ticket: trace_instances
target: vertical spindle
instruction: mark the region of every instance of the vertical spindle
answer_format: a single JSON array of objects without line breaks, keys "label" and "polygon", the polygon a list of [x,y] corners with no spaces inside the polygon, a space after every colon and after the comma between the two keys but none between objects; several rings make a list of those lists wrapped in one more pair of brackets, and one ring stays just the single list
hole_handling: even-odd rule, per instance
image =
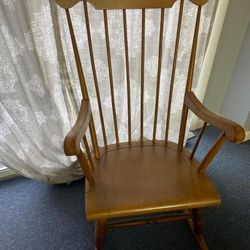
[{"label": "vertical spindle", "polygon": [[184,0],[181,0],[180,4],[178,22],[177,29],[175,46],[173,63],[172,68],[170,84],[169,93],[168,103],[167,110],[166,127],[165,136],[165,140],[166,144],[168,142],[168,138],[170,122],[170,118],[172,103],[173,91],[174,87],[175,75],[176,70],[177,60],[179,45],[181,29],[182,19],[183,14],[183,10]]},{"label": "vertical spindle", "polygon": [[[81,90],[83,98],[84,99],[89,99],[85,80],[79,53],[76,41],[73,27],[71,19],[69,10],[65,8],[67,20],[71,38],[73,49],[75,57],[75,60],[77,68],[78,75],[80,83]],[[100,158],[100,154],[98,144],[95,127],[94,122],[92,115],[91,116],[89,127],[90,131],[91,139],[93,145],[95,157],[98,159]]]},{"label": "vertical spindle", "polygon": [[161,10],[160,24],[159,43],[158,62],[158,71],[157,75],[156,92],[155,110],[154,117],[153,136],[153,143],[155,143],[156,137],[157,124],[158,112],[159,98],[160,84],[161,76],[162,58],[162,54],[163,40],[164,22],[164,15],[165,11],[163,7]]},{"label": "vertical spindle", "polygon": [[92,42],[90,27],[88,12],[87,2],[84,0],[83,3],[84,7],[85,19],[87,33],[88,41],[89,48],[90,58],[92,69],[93,76],[95,87],[97,97],[97,101],[99,110],[101,124],[103,136],[104,145],[106,149],[108,148],[107,144],[107,140],[105,126],[103,114],[101,101],[98,83],[96,71],[94,56]]},{"label": "vertical spindle", "polygon": [[124,35],[125,53],[126,67],[126,71],[127,89],[127,100],[128,118],[128,140],[129,146],[131,143],[131,103],[130,86],[130,76],[129,59],[128,41],[127,30],[127,22],[126,11],[127,10],[123,9],[123,19]]},{"label": "vertical spindle", "polygon": [[144,126],[144,76],[145,58],[145,9],[142,9],[142,27],[141,50],[141,108],[140,121],[141,125],[140,138],[141,144],[143,144]]},{"label": "vertical spindle", "polygon": [[[199,29],[201,14],[201,6],[198,6],[196,20],[195,29],[194,33],[192,49],[191,53],[187,80],[185,92],[186,93],[190,91],[191,91],[193,79],[194,71],[195,61],[197,46],[198,39]],[[181,151],[183,150],[183,146],[185,135],[186,126],[188,114],[188,109],[186,105],[184,103],[183,106],[181,122],[179,136],[178,146],[178,150]]]},{"label": "vertical spindle", "polygon": [[107,10],[103,10],[104,20],[105,33],[106,43],[107,54],[109,73],[110,84],[111,98],[112,108],[114,124],[116,141],[116,144],[118,147],[119,143],[119,137],[118,130],[117,119],[115,103],[113,80],[112,65],[110,48],[109,33],[108,23]]}]

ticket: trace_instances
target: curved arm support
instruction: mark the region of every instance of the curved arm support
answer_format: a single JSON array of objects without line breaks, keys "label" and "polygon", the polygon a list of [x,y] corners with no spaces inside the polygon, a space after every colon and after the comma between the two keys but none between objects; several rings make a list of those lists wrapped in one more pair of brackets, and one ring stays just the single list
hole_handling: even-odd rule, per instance
[{"label": "curved arm support", "polygon": [[82,100],[80,109],[76,123],[67,135],[64,141],[64,151],[67,156],[78,155],[80,152],[80,142],[85,134],[89,124],[91,116],[91,109],[90,105],[89,100]]},{"label": "curved arm support", "polygon": [[225,136],[229,141],[234,142],[241,142],[244,140],[245,136],[245,130],[238,124],[230,120],[213,113],[203,106],[203,105],[198,99],[193,92],[187,92],[185,96],[185,98],[184,102],[187,107],[202,120],[218,128],[223,130],[225,132]]}]

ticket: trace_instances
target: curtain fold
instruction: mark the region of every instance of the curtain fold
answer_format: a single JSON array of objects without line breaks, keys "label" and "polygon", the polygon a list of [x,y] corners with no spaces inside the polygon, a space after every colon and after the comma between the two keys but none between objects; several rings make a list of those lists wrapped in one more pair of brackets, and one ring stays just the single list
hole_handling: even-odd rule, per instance
[{"label": "curtain fold", "polygon": [[65,156],[63,150],[63,139],[73,123],[73,117],[77,110],[73,105],[68,105],[75,100],[69,94],[67,86],[70,86],[70,80],[64,67],[64,54],[59,52],[60,46],[60,40],[55,37],[58,28],[56,24],[56,17],[52,11],[57,8],[52,1],[53,9],[48,1],[5,1],[0,4],[0,66],[1,70],[0,77],[0,163],[22,175],[42,181],[53,183],[69,182],[82,176],[74,157],[70,158]]},{"label": "curtain fold", "polygon": [[[81,178],[82,174],[75,157],[65,157],[63,150],[63,140],[75,121],[81,98],[80,90],[68,28],[64,11],[56,5],[56,1],[30,1],[24,0],[20,1],[11,0],[0,2],[0,153],[0,163],[22,175],[42,181],[52,183],[61,183],[68,182]],[[127,141],[127,103],[123,32],[122,11],[108,11],[108,19],[113,70],[115,99],[116,103],[119,133],[121,141]],[[145,106],[144,129],[146,138],[151,140],[153,131],[153,116],[154,112],[160,20],[160,10],[146,10]],[[102,11],[96,11],[92,6],[88,5],[97,75],[103,106],[108,142],[114,143],[115,139],[107,63],[104,28]],[[170,140],[176,141],[178,136],[183,97],[186,79],[188,60],[194,27],[196,8],[191,2],[185,1],[184,13],[181,40],[177,67],[170,127]],[[132,122],[132,137],[135,141],[139,138],[140,82],[141,11],[137,10],[128,10],[127,14],[130,68],[131,74]],[[157,139],[164,139],[167,104],[173,57],[179,2],[177,2],[173,8],[165,11],[163,56],[161,80]],[[99,144],[103,146],[100,121],[89,55],[83,8],[82,4],[78,4],[70,10],[80,53],[91,102],[92,109],[97,131]],[[215,4],[215,0],[211,0],[203,7],[199,44],[194,82],[196,88],[202,65]]]}]

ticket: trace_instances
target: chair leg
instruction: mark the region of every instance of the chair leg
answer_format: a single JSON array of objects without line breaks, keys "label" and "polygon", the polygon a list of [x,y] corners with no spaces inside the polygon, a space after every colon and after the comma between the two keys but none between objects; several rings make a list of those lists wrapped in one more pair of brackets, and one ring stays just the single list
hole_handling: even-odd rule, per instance
[{"label": "chair leg", "polygon": [[196,234],[198,235],[202,234],[202,210],[200,209],[194,209],[192,210],[193,214],[193,218],[192,219],[193,223],[193,227]]},{"label": "chair leg", "polygon": [[103,246],[105,233],[106,220],[98,220],[96,221],[95,230],[95,244],[96,250],[101,250]]},{"label": "chair leg", "polygon": [[188,219],[188,223],[198,244],[200,248],[200,249],[204,250],[208,250],[208,247],[203,237],[202,232],[202,209],[192,209],[192,213],[193,215],[192,219]]}]

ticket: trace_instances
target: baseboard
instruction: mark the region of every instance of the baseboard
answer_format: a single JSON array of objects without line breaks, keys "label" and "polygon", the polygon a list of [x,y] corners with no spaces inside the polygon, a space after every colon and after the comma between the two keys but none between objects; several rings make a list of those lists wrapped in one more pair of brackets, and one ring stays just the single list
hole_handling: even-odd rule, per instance
[{"label": "baseboard", "polygon": [[1,170],[0,173],[0,181],[6,180],[12,178],[16,176],[18,176],[18,174],[13,171],[9,169],[3,169],[5,170]]},{"label": "baseboard", "polygon": [[250,131],[245,131],[245,138],[243,142],[250,140]]}]

